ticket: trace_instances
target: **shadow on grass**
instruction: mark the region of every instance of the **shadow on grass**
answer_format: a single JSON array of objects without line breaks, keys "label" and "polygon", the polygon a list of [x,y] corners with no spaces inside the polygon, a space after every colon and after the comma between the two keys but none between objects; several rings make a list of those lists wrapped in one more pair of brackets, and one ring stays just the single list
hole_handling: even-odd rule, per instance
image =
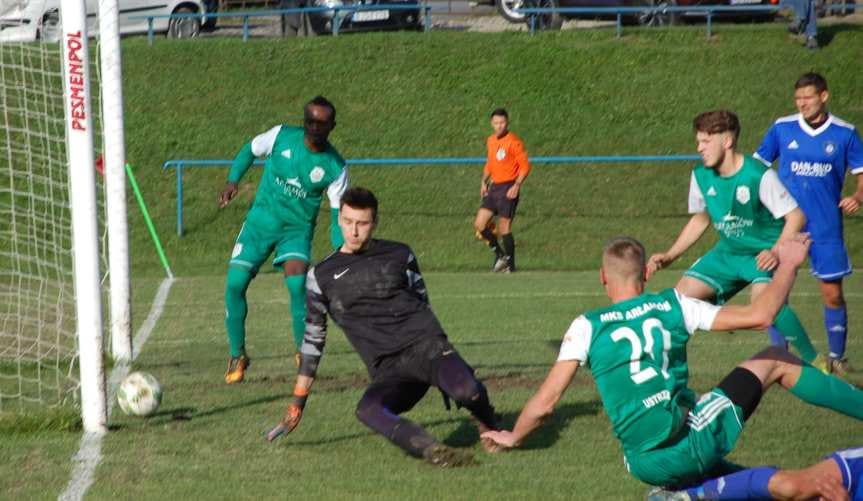
[{"label": "shadow on grass", "polygon": [[819,27],[819,33],[816,38],[822,47],[827,46],[831,43],[835,36],[843,32],[850,31],[859,31],[863,30],[859,25],[843,23],[838,23]]},{"label": "shadow on grass", "polygon": [[[552,446],[560,437],[562,432],[575,417],[598,414],[602,408],[601,400],[593,400],[584,402],[568,403],[557,408],[551,417],[527,439],[521,448],[526,450],[537,449],[545,449]],[[479,435],[476,426],[471,419],[461,419],[460,426],[442,441],[446,444],[455,447],[471,447],[479,441]],[[514,412],[501,415],[500,426],[505,429],[512,429],[519,413]]]}]

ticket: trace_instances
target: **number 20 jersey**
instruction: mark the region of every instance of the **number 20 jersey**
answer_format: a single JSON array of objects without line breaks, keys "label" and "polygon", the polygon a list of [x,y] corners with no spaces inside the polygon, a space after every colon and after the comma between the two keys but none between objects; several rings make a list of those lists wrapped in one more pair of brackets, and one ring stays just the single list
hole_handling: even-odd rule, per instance
[{"label": "number 20 jersey", "polygon": [[696,395],[687,387],[688,373],[686,344],[696,329],[709,330],[720,307],[681,295],[673,289],[667,289],[657,294],[646,293],[604,308],[591,311],[575,319],[566,333],[560,349],[558,361],[576,360],[589,367],[595,380],[605,409],[610,418],[615,436],[620,440],[625,452],[642,452],[652,449],[673,435],[684,423],[686,416],[682,407],[693,409]]}]

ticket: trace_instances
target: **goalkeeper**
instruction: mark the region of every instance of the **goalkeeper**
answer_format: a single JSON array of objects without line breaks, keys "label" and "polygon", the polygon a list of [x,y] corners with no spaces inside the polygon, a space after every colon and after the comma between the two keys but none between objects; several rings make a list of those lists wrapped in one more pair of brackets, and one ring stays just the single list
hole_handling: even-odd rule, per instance
[{"label": "goalkeeper", "polygon": [[[472,369],[449,342],[429,303],[427,291],[415,257],[409,247],[402,243],[371,238],[377,223],[377,199],[366,189],[355,187],[344,192],[339,220],[344,238],[343,247],[312,267],[308,274],[307,301],[308,315],[299,371],[293,398],[285,417],[266,437],[271,441],[285,433],[289,433],[298,425],[322,355],[327,335],[327,314],[340,326],[367,368],[372,380],[356,407],[356,417],[374,431],[386,437],[409,454],[441,467],[463,466],[473,462],[471,451],[448,447],[432,437],[420,425],[398,416],[414,407],[433,385],[441,391],[448,407],[450,398],[460,407],[465,407],[473,414],[480,432],[496,430],[496,418],[485,387],[476,378]],[[489,441],[484,441],[485,450],[493,451],[496,446]]]},{"label": "goalkeeper", "polygon": [[275,251],[273,266],[283,268],[285,284],[289,291],[294,341],[297,348],[296,360],[299,365],[299,348],[302,342],[305,322],[305,275],[310,258],[311,244],[321,201],[325,191],[331,208],[331,239],[334,249],[342,245],[342,237],[337,225],[339,200],[348,183],[348,175],[344,160],[327,139],[335,124],[336,111],[332,103],[320,95],[305,105],[303,128],[279,125],[257,136],[243,147],[234,159],[226,184],[219,198],[220,209],[224,207],[236,196],[239,182],[258,155],[267,158],[256,196],[238,236],[229,263],[225,296],[226,306],[226,326],[230,350],[230,359],[224,382],[230,384],[242,381],[249,362],[245,347],[245,321],[247,314],[246,292],[250,283],[269,256]]}]

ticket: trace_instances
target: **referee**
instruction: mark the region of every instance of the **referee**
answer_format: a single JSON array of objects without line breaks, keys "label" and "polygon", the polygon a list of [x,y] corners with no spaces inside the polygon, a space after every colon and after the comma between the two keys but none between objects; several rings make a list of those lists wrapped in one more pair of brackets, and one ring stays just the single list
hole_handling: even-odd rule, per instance
[{"label": "referee", "polygon": [[[473,371],[449,342],[430,306],[426,289],[415,257],[408,246],[399,242],[371,239],[377,223],[377,200],[369,190],[355,187],[347,190],[341,197],[339,222],[344,238],[342,247],[309,270],[307,278],[307,307],[305,336],[301,351],[301,362],[293,398],[283,419],[266,437],[271,441],[284,433],[289,433],[298,425],[323,352],[327,334],[327,314],[340,326],[368,369],[371,382],[355,409],[357,418],[374,431],[386,437],[409,454],[441,467],[461,466],[473,463],[472,451],[449,447],[437,441],[419,425],[398,416],[414,407],[433,385],[440,390],[448,408],[450,399],[473,414],[480,433],[496,429],[496,418],[485,388],[475,377]],[[495,452],[496,446],[490,440],[482,442],[488,452]]]},{"label": "referee", "polygon": [[[491,123],[494,133],[487,138],[487,159],[482,175],[480,192],[482,199],[481,206],[477,213],[474,226],[479,237],[486,242],[495,254],[493,272],[512,272],[516,271],[515,260],[515,247],[511,227],[518,203],[520,188],[528,174],[530,169],[527,155],[522,140],[509,130],[509,119],[507,111],[501,107],[491,113]],[[501,236],[502,248],[498,243],[492,218],[498,216],[498,229]]]}]

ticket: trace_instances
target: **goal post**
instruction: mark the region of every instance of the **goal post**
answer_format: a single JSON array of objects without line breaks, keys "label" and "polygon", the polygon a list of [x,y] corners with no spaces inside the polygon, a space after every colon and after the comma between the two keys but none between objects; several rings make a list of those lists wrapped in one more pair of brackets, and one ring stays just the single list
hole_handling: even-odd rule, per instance
[{"label": "goal post", "polygon": [[88,40],[86,25],[86,10],[84,0],[61,0],[62,33],[60,49],[62,53],[65,121],[72,228],[74,287],[76,302],[76,324],[81,395],[81,414],[85,432],[104,433],[107,429],[107,412],[102,339],[103,335],[102,322],[98,223],[96,195],[95,165]]}]

